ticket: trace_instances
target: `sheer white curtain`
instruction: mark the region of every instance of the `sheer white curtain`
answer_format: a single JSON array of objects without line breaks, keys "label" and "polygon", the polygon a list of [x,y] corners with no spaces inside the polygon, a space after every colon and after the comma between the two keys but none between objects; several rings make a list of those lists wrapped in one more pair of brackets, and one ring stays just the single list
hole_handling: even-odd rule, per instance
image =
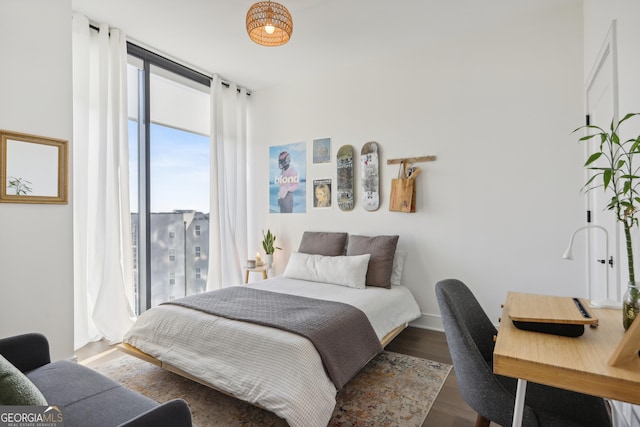
[{"label": "sheer white curtain", "polygon": [[211,253],[207,288],[213,289],[242,283],[241,265],[248,258],[247,234],[247,143],[246,138],[247,116],[247,95],[245,89],[238,89],[235,83],[229,83],[227,88],[218,76],[214,75],[211,86],[211,182],[210,247]]},{"label": "sheer white curtain", "polygon": [[120,341],[135,319],[133,307],[133,268],[129,198],[126,84],[126,43],[124,34],[103,24],[98,32],[90,30],[88,18],[74,13],[73,18],[73,110],[74,118],[73,141],[74,267],[75,305],[75,348],[80,347],[89,341],[104,338],[113,343]]}]

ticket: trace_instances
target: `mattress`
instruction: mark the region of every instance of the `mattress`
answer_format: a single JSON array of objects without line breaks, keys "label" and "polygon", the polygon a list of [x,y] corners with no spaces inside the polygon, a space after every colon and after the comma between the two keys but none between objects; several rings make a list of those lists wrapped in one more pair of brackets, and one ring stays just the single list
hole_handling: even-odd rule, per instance
[{"label": "mattress", "polygon": [[[327,426],[335,406],[336,389],[326,373],[319,355],[310,340],[295,334],[260,325],[226,319],[176,305],[159,305],[142,314],[129,332],[125,335],[124,342],[217,388],[238,398],[270,410],[294,427]],[[243,286],[326,300],[337,301],[353,305],[365,313],[380,341],[391,331],[419,317],[421,312],[409,289],[403,286],[393,286],[389,289],[371,287],[356,289],[330,284],[277,277]]]}]

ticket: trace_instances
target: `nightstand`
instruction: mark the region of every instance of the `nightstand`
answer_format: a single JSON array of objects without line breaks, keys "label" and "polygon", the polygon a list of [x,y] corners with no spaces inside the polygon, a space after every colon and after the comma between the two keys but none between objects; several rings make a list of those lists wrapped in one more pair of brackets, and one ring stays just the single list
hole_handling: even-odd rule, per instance
[{"label": "nightstand", "polygon": [[259,266],[251,268],[247,267],[243,267],[245,271],[245,284],[248,283],[249,275],[249,273],[262,273],[262,279],[264,280],[268,278],[267,272],[268,270],[266,265],[261,265],[263,266]]}]

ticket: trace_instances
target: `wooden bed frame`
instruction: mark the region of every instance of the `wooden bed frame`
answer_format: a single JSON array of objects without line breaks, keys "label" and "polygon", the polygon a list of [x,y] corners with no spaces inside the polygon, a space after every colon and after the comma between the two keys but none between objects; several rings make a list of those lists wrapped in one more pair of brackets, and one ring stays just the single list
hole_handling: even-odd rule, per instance
[{"label": "wooden bed frame", "polygon": [[[164,362],[146,353],[127,343],[122,343],[117,346],[120,351],[150,363],[198,383],[234,398],[238,398],[231,393],[219,389],[215,386],[184,371],[170,364]],[[409,325],[405,323],[392,330],[381,339],[381,343],[382,347],[385,347]],[[265,409],[259,405],[254,404],[252,405]]]}]

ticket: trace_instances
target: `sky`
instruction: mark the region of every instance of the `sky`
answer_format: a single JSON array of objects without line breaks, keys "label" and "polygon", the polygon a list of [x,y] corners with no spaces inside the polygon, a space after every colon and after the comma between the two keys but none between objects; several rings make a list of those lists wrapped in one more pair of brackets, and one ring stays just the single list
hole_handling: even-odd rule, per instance
[{"label": "sky", "polygon": [[[151,212],[171,212],[175,210],[194,210],[209,214],[210,141],[209,137],[151,123],[150,157],[151,169]],[[138,212],[137,173],[138,169],[137,140],[137,122],[129,121],[129,157],[131,188],[131,212]]]}]

